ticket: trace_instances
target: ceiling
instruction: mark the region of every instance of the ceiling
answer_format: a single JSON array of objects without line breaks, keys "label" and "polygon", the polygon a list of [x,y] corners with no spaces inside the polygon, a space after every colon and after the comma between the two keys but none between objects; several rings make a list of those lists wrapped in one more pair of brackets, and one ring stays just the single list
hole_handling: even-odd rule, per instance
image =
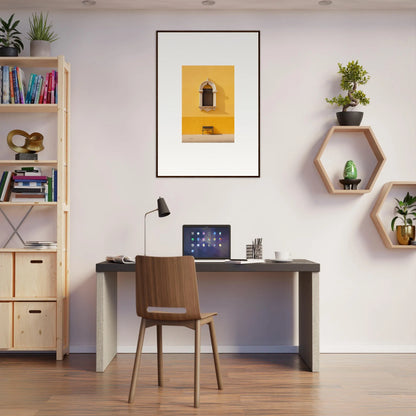
[{"label": "ceiling", "polygon": [[78,10],[82,9],[97,10],[154,10],[175,11],[216,10],[220,11],[259,10],[293,11],[293,10],[306,11],[314,11],[331,10],[335,11],[396,10],[416,10],[416,0],[332,0],[332,4],[325,6],[319,5],[317,0],[215,0],[215,5],[211,6],[205,6],[201,4],[201,0],[96,0],[95,6],[86,6],[82,4],[81,0],[0,0],[0,8],[15,10],[21,9],[58,10]]}]

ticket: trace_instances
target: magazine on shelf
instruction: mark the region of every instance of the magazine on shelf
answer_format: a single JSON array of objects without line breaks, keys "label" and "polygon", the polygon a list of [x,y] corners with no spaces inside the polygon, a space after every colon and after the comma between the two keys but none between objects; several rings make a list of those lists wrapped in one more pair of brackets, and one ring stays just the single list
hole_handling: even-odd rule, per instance
[{"label": "magazine on shelf", "polygon": [[135,263],[135,259],[124,255],[120,255],[116,256],[108,256],[106,257],[106,261],[111,262],[126,264],[133,264]]}]

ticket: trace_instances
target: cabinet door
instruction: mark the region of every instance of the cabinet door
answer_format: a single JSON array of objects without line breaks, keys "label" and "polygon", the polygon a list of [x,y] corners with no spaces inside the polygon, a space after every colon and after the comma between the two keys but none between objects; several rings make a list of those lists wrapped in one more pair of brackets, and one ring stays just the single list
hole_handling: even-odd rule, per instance
[{"label": "cabinet door", "polygon": [[56,253],[36,253],[31,252],[27,253],[16,253],[15,264],[15,297],[56,297]]},{"label": "cabinet door", "polygon": [[0,349],[8,349],[12,347],[12,327],[13,329],[12,320],[12,302],[0,302]]},{"label": "cabinet door", "polygon": [[0,297],[13,297],[13,253],[0,253]]},{"label": "cabinet door", "polygon": [[18,349],[56,349],[56,302],[14,302],[14,347]]}]

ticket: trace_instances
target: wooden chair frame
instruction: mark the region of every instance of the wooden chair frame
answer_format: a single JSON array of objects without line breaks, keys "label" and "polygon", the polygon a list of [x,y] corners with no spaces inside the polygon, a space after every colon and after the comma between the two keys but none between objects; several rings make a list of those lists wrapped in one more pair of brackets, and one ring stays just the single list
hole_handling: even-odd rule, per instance
[{"label": "wooden chair frame", "polygon": [[[208,323],[213,353],[218,389],[223,390],[222,382],[214,323],[213,319],[216,313],[209,313],[201,314],[199,308],[199,300],[194,258],[190,256],[174,257],[160,257],[136,256],[136,309],[138,316],[142,317],[139,333],[136,353],[129,394],[129,403],[133,403],[135,395],[137,381],[145,332],[148,327],[157,326],[157,343],[158,385],[163,387],[163,364],[162,325],[179,326],[184,326],[195,331],[194,384],[194,407],[198,408],[200,403],[200,362],[201,326]],[[184,308],[185,312],[179,314],[176,308]],[[175,308],[175,312],[169,312],[168,308]],[[155,311],[151,309],[160,309]]]}]

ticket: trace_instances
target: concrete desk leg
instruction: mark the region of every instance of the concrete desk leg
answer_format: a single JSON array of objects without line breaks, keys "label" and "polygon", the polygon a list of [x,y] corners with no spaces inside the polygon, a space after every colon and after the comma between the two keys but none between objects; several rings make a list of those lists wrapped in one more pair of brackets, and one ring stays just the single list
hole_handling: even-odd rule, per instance
[{"label": "concrete desk leg", "polygon": [[96,372],[104,372],[108,365],[117,353],[117,273],[113,272],[97,272],[97,282],[96,329]]},{"label": "concrete desk leg", "polygon": [[319,372],[319,273],[307,272],[299,272],[299,354],[312,372]]}]

